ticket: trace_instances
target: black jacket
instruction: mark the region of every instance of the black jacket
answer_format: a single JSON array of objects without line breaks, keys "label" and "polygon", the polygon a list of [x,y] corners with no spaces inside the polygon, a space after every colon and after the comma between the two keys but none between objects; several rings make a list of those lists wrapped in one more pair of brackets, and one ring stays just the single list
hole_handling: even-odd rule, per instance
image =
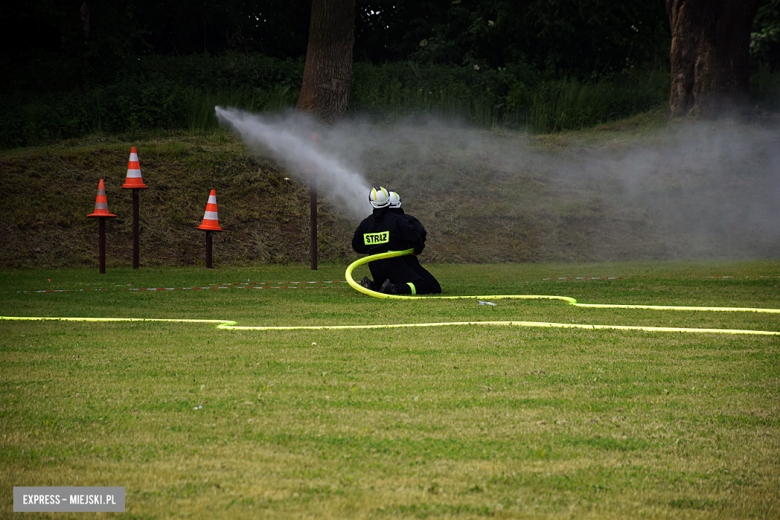
[{"label": "black jacket", "polygon": [[373,255],[390,251],[399,251],[414,248],[415,254],[419,254],[424,248],[424,240],[419,230],[408,220],[404,216],[393,212],[390,207],[373,209],[373,214],[363,220],[356,230],[352,242],[352,247],[357,253]]},{"label": "black jacket", "polygon": [[411,215],[405,214],[404,209],[400,208],[391,208],[390,211],[396,214],[402,215],[406,219],[410,222],[415,229],[420,233],[423,243],[426,241],[427,233],[424,227],[419,220],[415,217]]}]

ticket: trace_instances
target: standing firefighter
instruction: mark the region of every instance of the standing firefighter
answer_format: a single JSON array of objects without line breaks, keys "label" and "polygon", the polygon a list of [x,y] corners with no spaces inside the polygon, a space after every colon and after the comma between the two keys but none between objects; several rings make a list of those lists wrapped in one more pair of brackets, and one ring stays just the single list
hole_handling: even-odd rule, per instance
[{"label": "standing firefighter", "polygon": [[[390,207],[390,193],[384,187],[374,187],[369,193],[369,201],[374,208],[372,214],[362,221],[355,232],[352,243],[353,248],[357,253],[372,255],[394,251],[400,251],[413,248],[415,254],[419,254],[424,248],[424,230],[421,225],[416,227],[402,215],[392,211]],[[366,276],[361,282],[362,286],[375,291],[380,283],[379,291],[388,294],[425,294],[442,291],[437,282],[435,287],[430,287],[424,278],[413,269],[407,261],[408,256],[372,261],[368,265],[375,282],[371,282]]]}]

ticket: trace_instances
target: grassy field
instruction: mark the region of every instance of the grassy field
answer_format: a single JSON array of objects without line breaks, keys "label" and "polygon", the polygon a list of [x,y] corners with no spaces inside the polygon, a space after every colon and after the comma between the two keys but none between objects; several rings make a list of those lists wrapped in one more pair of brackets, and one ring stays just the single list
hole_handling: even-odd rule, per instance
[{"label": "grassy field", "polygon": [[[0,467],[0,517],[11,517],[13,486],[125,486],[127,518],[778,518],[780,510],[780,336],[639,332],[486,326],[354,330],[226,331],[207,323],[0,321]],[[102,277],[96,269],[0,270],[0,316],[175,318],[234,320],[240,325],[305,325],[384,324],[467,321],[525,321],[780,331],[780,314],[581,309],[557,301],[463,300],[385,301],[360,295],[344,283],[289,283],[344,280],[344,264],[326,264],[315,273],[306,267],[111,269]],[[581,302],[779,308],[780,261],[765,262],[431,265],[447,295],[541,294],[571,296]],[[176,288],[171,291],[134,291],[140,288]]]}]

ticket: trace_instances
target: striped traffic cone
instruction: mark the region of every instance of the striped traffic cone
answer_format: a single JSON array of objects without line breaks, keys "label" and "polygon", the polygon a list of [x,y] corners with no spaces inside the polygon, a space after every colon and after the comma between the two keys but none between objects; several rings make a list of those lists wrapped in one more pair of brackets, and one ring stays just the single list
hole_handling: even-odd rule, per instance
[{"label": "striped traffic cone", "polygon": [[140,203],[139,190],[148,188],[143,182],[136,148],[132,146],[128,166],[126,180],[122,188],[127,189],[132,189],[132,195],[133,217],[132,225],[133,245],[133,269],[138,269],[140,265]]},{"label": "striped traffic cone", "polygon": [[116,217],[116,215],[109,213],[105,189],[103,179],[100,178],[94,213],[87,215],[87,217],[98,217],[99,226],[98,230],[99,238],[99,274],[105,274],[105,223],[107,217]]},{"label": "striped traffic cone", "polygon": [[132,146],[127,170],[126,181],[122,188],[127,188],[144,189],[148,188],[143,182],[143,180],[137,155],[136,148]]},{"label": "striped traffic cone", "polygon": [[198,228],[199,229],[210,231],[222,231],[218,221],[218,211],[215,190],[211,190],[206,209],[202,223]]},{"label": "striped traffic cone", "polygon": [[110,214],[108,211],[108,207],[105,189],[103,179],[100,179],[99,184],[95,205],[94,213],[87,215],[87,217],[116,217],[116,215]]}]

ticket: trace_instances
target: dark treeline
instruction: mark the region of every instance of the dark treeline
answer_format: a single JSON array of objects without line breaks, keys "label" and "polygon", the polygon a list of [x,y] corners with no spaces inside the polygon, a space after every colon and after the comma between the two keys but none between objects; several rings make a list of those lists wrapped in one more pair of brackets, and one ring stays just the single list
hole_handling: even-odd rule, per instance
[{"label": "dark treeline", "polygon": [[[354,60],[378,63],[411,59],[417,62],[498,68],[521,61],[540,68],[584,76],[605,74],[651,60],[667,60],[669,36],[668,20],[663,2],[591,0],[433,0],[424,2],[408,0],[357,0]],[[5,27],[21,28],[17,31],[5,31],[6,49],[14,49],[13,53],[3,53],[6,64],[24,72],[38,65],[73,68],[65,77],[77,83],[105,79],[121,70],[122,60],[152,54],[171,56],[233,52],[258,53],[275,58],[298,59],[305,56],[311,0],[227,0],[219,3],[200,0],[119,0],[107,3],[87,0],[39,0],[8,4],[1,13]],[[25,87],[46,87],[38,81]]]},{"label": "dark treeline", "polygon": [[[0,13],[4,51],[0,57],[5,76],[0,84],[0,147],[19,146],[50,138],[73,136],[92,131],[123,131],[134,127],[193,125],[193,97],[210,95],[218,101],[230,92],[249,108],[260,109],[294,100],[306,51],[311,0],[226,0],[218,3],[201,0],[118,0],[110,2],[83,0],[41,0],[9,3]],[[487,125],[509,121],[527,125],[529,104],[575,83],[588,88],[605,80],[617,86],[639,70],[655,80],[668,69],[669,23],[663,1],[555,0],[393,0],[357,0],[354,59],[362,68],[357,76],[365,82],[352,95],[356,106],[382,108],[378,85],[390,81],[399,94],[384,92],[383,97],[413,99],[415,90],[450,95],[441,88],[420,84],[424,76],[445,84],[450,73],[466,100],[487,87],[495,113],[479,122]],[[768,73],[780,70],[780,0],[768,0],[760,10],[754,26],[754,68]],[[412,101],[425,108],[437,104],[418,96]],[[589,121],[627,115],[618,110]],[[510,108],[526,111],[507,118],[502,115]],[[477,106],[463,108],[466,115],[482,111]],[[567,126],[553,123],[539,129],[563,128]],[[646,101],[629,110],[645,108]]]}]

